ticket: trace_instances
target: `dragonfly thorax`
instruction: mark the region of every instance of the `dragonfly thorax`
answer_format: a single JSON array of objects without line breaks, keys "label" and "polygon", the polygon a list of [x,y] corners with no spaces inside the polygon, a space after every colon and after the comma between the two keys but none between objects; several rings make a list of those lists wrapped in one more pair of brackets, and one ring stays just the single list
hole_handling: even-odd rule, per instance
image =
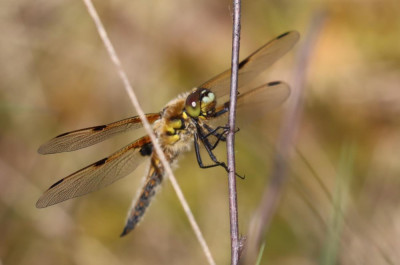
[{"label": "dragonfly thorax", "polygon": [[154,123],[153,128],[160,143],[163,147],[164,151],[171,154],[172,157],[185,150],[189,149],[193,140],[193,135],[196,128],[190,116],[186,114],[185,109],[185,102],[188,96],[187,92],[186,94],[181,95],[177,98],[170,101],[165,107],[161,113],[161,119],[160,119]]}]

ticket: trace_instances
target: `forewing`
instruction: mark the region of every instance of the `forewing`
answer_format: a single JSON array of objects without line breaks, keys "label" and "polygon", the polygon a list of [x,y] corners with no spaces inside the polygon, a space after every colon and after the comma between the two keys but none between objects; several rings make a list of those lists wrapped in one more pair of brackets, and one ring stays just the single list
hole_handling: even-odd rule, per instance
[{"label": "forewing", "polygon": [[290,93],[290,88],[288,84],[284,82],[278,81],[273,81],[275,82],[270,82],[239,95],[237,102],[237,106],[240,112],[249,113],[249,112],[261,114],[265,113],[265,112],[276,108],[280,106],[289,97]]},{"label": "forewing", "polygon": [[51,186],[39,199],[36,204],[36,208],[42,208],[76,197],[81,196],[100,189],[111,184],[117,180],[129,174],[152,153],[152,145],[149,137],[145,136],[130,144],[108,157],[98,161],[62,179]]},{"label": "forewing", "polygon": [[[77,130],[65,133],[58,136],[52,139],[46,143],[41,146],[37,151],[41,154],[49,154],[56,153],[73,151],[90,146],[103,141],[115,135],[129,130],[141,128],[142,124],[141,120],[138,116],[133,117],[122,120],[105,125],[96,126]],[[147,114],[146,116],[150,123],[153,123],[160,118],[160,113],[153,113],[151,114]]]},{"label": "forewing", "polygon": [[[238,114],[261,116],[266,112],[275,108],[279,107],[282,103],[286,101],[290,94],[290,88],[288,84],[284,82],[280,81],[273,81],[275,82],[270,82],[255,88],[244,93],[239,94],[237,100],[237,104]],[[223,114],[210,121],[213,125],[216,122],[220,122],[227,117],[230,102],[228,101],[221,105],[216,108],[216,112],[219,112],[223,110],[228,110]]]},{"label": "forewing", "polygon": [[[247,123],[256,118],[261,117],[267,112],[280,106],[290,96],[290,88],[288,84],[280,81],[275,81],[257,87],[238,96],[237,103],[238,116],[245,115]],[[229,100],[223,104],[217,107],[216,112],[222,112],[224,109],[226,112],[216,117],[210,119],[206,122],[210,127],[215,129],[219,126],[225,126],[227,123],[227,118],[229,111]],[[211,135],[207,138],[212,146],[218,141],[218,137]],[[222,127],[217,132],[226,136]],[[201,144],[199,149],[204,149]]]},{"label": "forewing", "polygon": [[[299,39],[299,33],[295,31],[290,31],[279,36],[263,46],[239,63],[238,80],[238,88],[239,92],[246,92],[240,89],[249,83],[270,66],[289,51]],[[210,89],[217,96],[217,100],[221,100],[221,98],[229,93],[231,69],[227,70],[201,85],[200,87]]]}]

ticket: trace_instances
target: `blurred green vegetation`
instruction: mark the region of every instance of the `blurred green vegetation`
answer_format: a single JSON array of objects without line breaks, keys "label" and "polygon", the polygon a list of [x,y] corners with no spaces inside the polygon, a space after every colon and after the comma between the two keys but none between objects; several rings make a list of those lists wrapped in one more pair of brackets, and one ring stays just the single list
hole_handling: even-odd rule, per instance
[{"label": "blurred green vegetation", "polygon": [[[206,260],[169,183],[165,183],[139,226],[125,238],[119,238],[131,200],[135,195],[145,170],[144,165],[128,177],[101,191],[38,211],[34,206],[41,193],[54,182],[82,167],[107,155],[140,136],[144,131],[134,132],[78,152],[46,156],[38,155],[36,151],[40,144],[63,132],[109,122],[136,115],[83,3],[79,1],[22,1],[4,1],[0,10],[0,223],[0,264],[36,265],[59,264],[205,264]],[[304,37],[314,13],[325,10],[327,17],[311,60],[307,75],[305,107],[296,144],[299,154],[295,152],[290,162],[290,177],[277,215],[268,234],[261,264],[323,264],[324,256],[341,264],[397,264],[399,260],[400,144],[400,6],[398,0],[367,1],[243,1],[241,52],[243,57],[277,35],[289,30],[298,30]],[[171,99],[229,67],[231,48],[231,5],[229,1],[128,1],[114,0],[94,2],[146,113],[158,111]],[[230,252],[227,183],[226,173],[220,169],[199,170],[193,152],[182,157],[175,173],[218,264],[228,264]],[[246,179],[238,182],[240,231],[244,236],[267,182],[283,108],[251,123],[242,122],[237,137],[237,156],[238,172],[244,172]],[[296,55],[297,48],[268,71],[268,79],[291,82]],[[346,175],[351,181],[338,192],[342,164],[351,163]],[[346,205],[345,209],[335,209],[335,195],[345,192]],[[348,162],[342,160],[347,157],[342,151],[349,144],[355,149]],[[338,216],[344,218],[342,227],[336,230],[331,221]],[[327,253],[331,243],[337,244],[335,252]],[[216,153],[224,159],[224,147]]]}]

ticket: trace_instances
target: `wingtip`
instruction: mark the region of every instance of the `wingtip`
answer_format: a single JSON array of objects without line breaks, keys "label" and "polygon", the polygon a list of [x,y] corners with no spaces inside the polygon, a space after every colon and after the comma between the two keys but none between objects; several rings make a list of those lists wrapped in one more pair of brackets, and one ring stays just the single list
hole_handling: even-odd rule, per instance
[{"label": "wingtip", "polygon": [[38,200],[35,205],[37,209],[45,208],[54,204],[54,203],[48,201],[45,197],[45,192]]},{"label": "wingtip", "polygon": [[36,203],[35,205],[37,209],[38,208],[39,209],[47,207],[47,205],[44,205],[41,200],[40,198]]},{"label": "wingtip", "polygon": [[41,145],[37,150],[38,153],[43,155],[46,154],[43,149],[43,145]]},{"label": "wingtip", "polygon": [[296,30],[295,30],[291,31],[291,32],[296,35],[297,40],[300,39],[300,33]]},{"label": "wingtip", "polygon": [[46,143],[44,144],[43,144],[38,148],[37,152],[42,155],[51,154],[55,152],[52,152],[52,150],[48,148],[48,144]]},{"label": "wingtip", "polygon": [[299,32],[295,30],[290,30],[292,31],[288,31],[278,36],[276,39],[280,39],[290,34],[291,38],[295,38],[295,42],[297,42],[298,41],[300,37],[300,33]]}]

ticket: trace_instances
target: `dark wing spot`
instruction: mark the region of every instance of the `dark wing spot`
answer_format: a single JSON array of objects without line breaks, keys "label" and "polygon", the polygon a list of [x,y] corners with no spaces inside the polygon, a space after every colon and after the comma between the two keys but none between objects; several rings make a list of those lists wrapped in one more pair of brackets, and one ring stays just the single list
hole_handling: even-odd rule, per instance
[{"label": "dark wing spot", "polygon": [[65,180],[63,179],[62,179],[58,181],[52,185],[51,186],[49,189],[51,189],[58,185]]},{"label": "dark wing spot", "polygon": [[104,128],[108,126],[104,125],[101,125],[99,126],[94,127],[93,126],[92,131],[100,131],[104,129]]},{"label": "dark wing spot", "polygon": [[239,63],[238,68],[239,69],[243,68],[249,61],[249,58],[247,58],[245,59]]},{"label": "dark wing spot", "polygon": [[64,133],[57,136],[54,138],[58,138],[69,134],[71,132],[66,132],[68,133]]},{"label": "dark wing spot", "polygon": [[276,39],[279,39],[289,34],[291,32],[287,32],[285,33],[284,33],[278,36]]},{"label": "dark wing spot", "polygon": [[272,81],[274,82],[270,82],[269,81],[268,86],[275,86],[281,84],[281,81]]},{"label": "dark wing spot", "polygon": [[143,156],[150,156],[152,154],[153,150],[153,148],[152,143],[148,143],[144,145],[143,145],[141,149],[140,150],[140,154]]},{"label": "dark wing spot", "polygon": [[96,167],[100,166],[104,164],[105,164],[105,163],[107,160],[107,158],[105,158],[103,159],[98,161],[93,165]]}]

